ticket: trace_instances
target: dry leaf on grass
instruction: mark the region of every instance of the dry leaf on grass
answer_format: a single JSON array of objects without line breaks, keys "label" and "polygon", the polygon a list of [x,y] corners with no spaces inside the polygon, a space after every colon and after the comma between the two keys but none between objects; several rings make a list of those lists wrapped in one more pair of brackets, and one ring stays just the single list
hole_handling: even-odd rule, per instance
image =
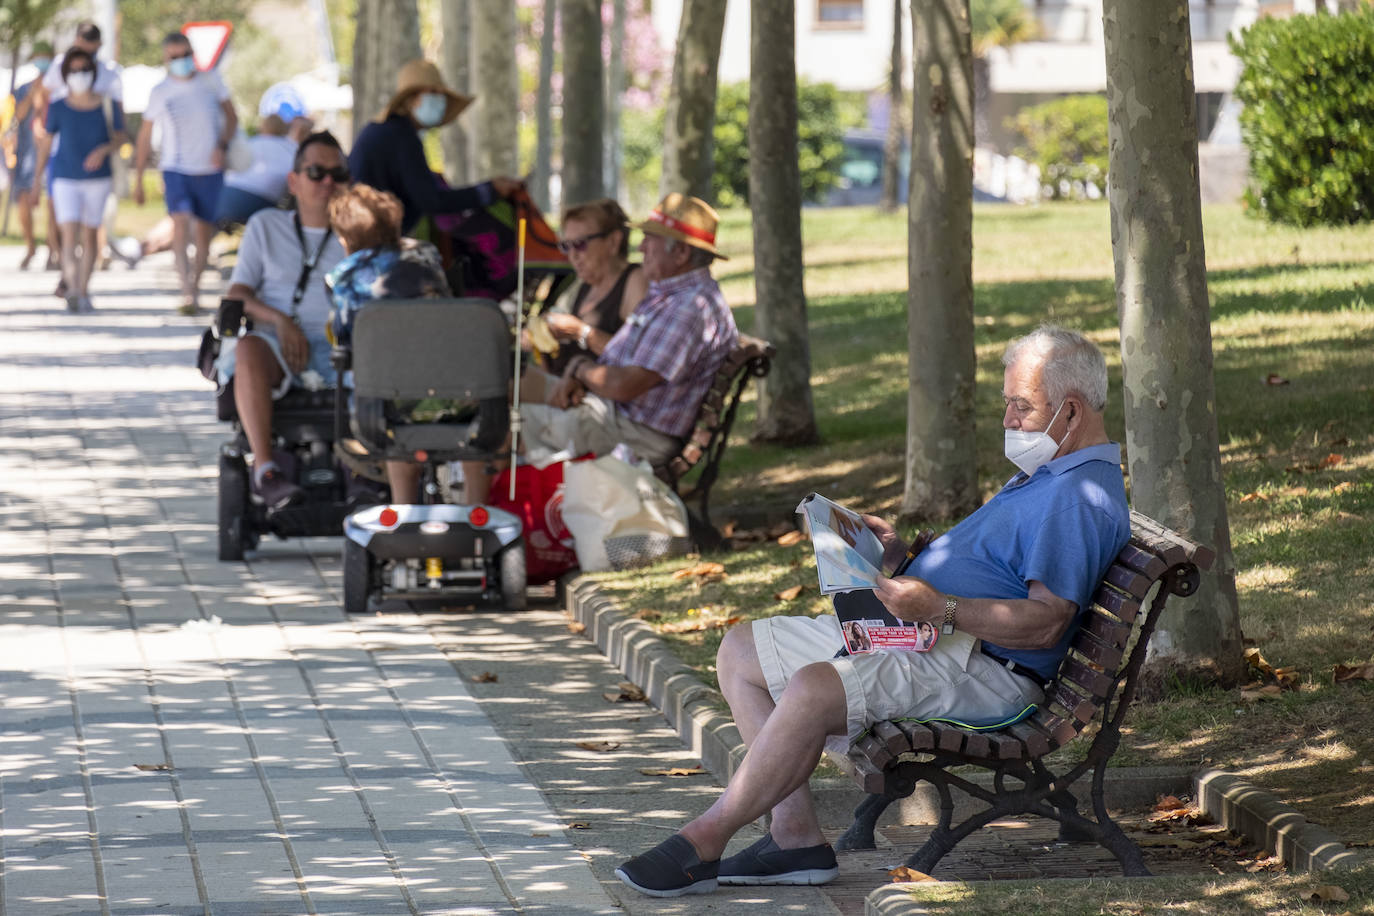
[{"label": "dry leaf on grass", "polygon": [[1345,902],[1349,900],[1349,894],[1340,887],[1333,885],[1322,885],[1313,889],[1308,899],[1314,902]]},{"label": "dry leaf on grass", "polygon": [[793,530],[785,533],[777,539],[777,544],[783,547],[787,547],[795,545],[805,540],[805,536],[801,531]]},{"label": "dry leaf on grass", "polygon": [[892,883],[930,882],[938,880],[928,874],[907,866],[900,866],[888,871]]},{"label": "dry leaf on grass", "polygon": [[647,621],[653,621],[661,619],[663,615],[660,611],[652,609],[643,609],[634,613],[634,617]]},{"label": "dry leaf on grass", "polygon": [[1276,684],[1263,686],[1250,686],[1241,689],[1241,701],[1252,702],[1280,698],[1283,689]]},{"label": "dry leaf on grass", "polygon": [[621,746],[619,742],[603,741],[598,742],[577,742],[576,746],[588,751],[599,752],[608,752],[616,750]]},{"label": "dry leaf on grass", "polygon": [[738,615],[724,618],[702,615],[695,618],[675,623],[664,624],[659,628],[660,632],[669,633],[678,633],[701,632],[714,629],[721,629],[730,627],[742,621],[743,617]]},{"label": "dry leaf on grass", "polygon": [[723,579],[727,574],[724,566],[716,562],[703,562],[691,567],[685,567],[674,572],[671,577],[676,580],[696,577],[704,580],[714,580]]},{"label": "dry leaf on grass", "polygon": [[603,694],[607,701],[614,703],[631,702],[644,702],[647,698],[643,690],[631,682],[626,681],[618,683],[619,693],[607,692]]},{"label": "dry leaf on grass", "polygon": [[1273,667],[1266,661],[1258,648],[1249,648],[1244,650],[1243,654],[1246,662],[1258,671],[1263,675],[1272,675],[1274,671]]},{"label": "dry leaf on grass", "polygon": [[1374,680],[1374,662],[1361,665],[1349,666],[1337,664],[1334,669],[1334,679],[1336,683],[1360,680]]},{"label": "dry leaf on grass", "polygon": [[642,768],[638,771],[643,775],[652,776],[677,777],[683,777],[699,775],[705,775],[707,772],[702,766],[692,767],[652,768]]},{"label": "dry leaf on grass", "polygon": [[155,764],[135,764],[136,768],[143,771],[167,771],[172,769],[167,763],[157,763]]},{"label": "dry leaf on grass", "polygon": [[1271,386],[1289,385],[1289,380],[1276,373],[1270,373],[1265,376],[1264,384]]},{"label": "dry leaf on grass", "polygon": [[1274,676],[1280,687],[1286,689],[1297,689],[1300,681],[1300,675],[1297,667],[1285,667],[1274,669]]},{"label": "dry leaf on grass", "polygon": [[498,675],[489,671],[485,671],[478,674],[471,679],[473,683],[494,683],[498,681]]},{"label": "dry leaf on grass", "polygon": [[773,599],[784,602],[793,600],[800,596],[806,589],[806,585],[796,585],[784,589],[774,594]]},{"label": "dry leaf on grass", "polygon": [[1344,459],[1343,455],[1338,453],[1331,453],[1319,463],[1321,467],[1333,467],[1342,463]]},{"label": "dry leaf on grass", "polygon": [[1240,498],[1240,502],[1244,503],[1258,500],[1268,502],[1269,496],[1258,492],[1251,492],[1242,495]]}]

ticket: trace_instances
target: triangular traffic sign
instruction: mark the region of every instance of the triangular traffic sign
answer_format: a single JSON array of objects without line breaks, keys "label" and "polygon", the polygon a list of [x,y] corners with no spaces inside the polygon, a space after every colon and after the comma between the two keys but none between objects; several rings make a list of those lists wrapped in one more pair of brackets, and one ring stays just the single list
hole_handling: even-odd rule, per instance
[{"label": "triangular traffic sign", "polygon": [[224,21],[187,22],[180,30],[190,42],[193,58],[199,71],[209,71],[217,65],[229,41],[233,28],[232,22]]}]

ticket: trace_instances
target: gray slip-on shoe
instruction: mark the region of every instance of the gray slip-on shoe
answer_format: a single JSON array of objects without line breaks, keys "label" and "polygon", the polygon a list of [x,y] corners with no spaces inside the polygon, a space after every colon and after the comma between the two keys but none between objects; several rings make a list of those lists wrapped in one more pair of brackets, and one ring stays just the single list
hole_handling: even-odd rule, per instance
[{"label": "gray slip-on shoe", "polygon": [[743,851],[720,861],[718,883],[725,885],[763,886],[768,885],[818,885],[827,883],[837,877],[839,869],[833,848],[828,844],[785,850],[779,848],[769,833]]},{"label": "gray slip-on shoe", "polygon": [[709,893],[716,890],[719,861],[702,862],[691,843],[680,834],[674,834],[658,846],[626,862],[615,870],[615,875],[625,884],[643,894],[654,897],[674,897],[689,894]]}]

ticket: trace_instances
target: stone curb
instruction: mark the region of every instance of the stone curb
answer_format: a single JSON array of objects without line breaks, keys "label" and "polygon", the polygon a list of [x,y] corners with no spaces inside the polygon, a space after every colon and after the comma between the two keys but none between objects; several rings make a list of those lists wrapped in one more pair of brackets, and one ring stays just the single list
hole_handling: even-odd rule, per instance
[{"label": "stone curb", "polygon": [[[625,613],[590,580],[572,573],[561,581],[565,609],[615,666],[640,687],[711,773],[724,784],[744,757],[745,748],[720,693],[704,684],[689,667],[682,663],[650,625]],[[1334,836],[1270,794],[1239,777],[1219,770],[1205,770],[1191,777],[1199,807],[1217,822],[1281,857],[1291,871],[1306,871],[1350,867],[1364,857],[1345,848]],[[1149,804],[1159,795],[1187,793],[1192,770],[1180,766],[1109,769],[1104,789],[1108,806],[1118,808]],[[928,912],[898,886],[883,886],[870,893],[864,911],[871,916],[916,916]],[[854,805],[859,790],[846,780],[824,780],[812,784],[819,809]],[[900,814],[904,823],[933,823],[939,800],[932,788],[927,799],[921,788],[902,803]]]}]

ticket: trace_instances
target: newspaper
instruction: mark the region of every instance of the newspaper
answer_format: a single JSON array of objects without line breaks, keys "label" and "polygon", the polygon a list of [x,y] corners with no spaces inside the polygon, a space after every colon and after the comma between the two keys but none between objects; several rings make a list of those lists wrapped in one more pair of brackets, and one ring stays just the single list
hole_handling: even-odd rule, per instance
[{"label": "newspaper", "polygon": [[831,595],[848,654],[857,654],[888,649],[928,652],[934,647],[939,637],[937,629],[927,621],[917,624],[896,619],[872,593],[883,574],[881,570],[883,546],[857,513],[818,494],[811,493],[797,507],[813,543],[821,594]]}]

